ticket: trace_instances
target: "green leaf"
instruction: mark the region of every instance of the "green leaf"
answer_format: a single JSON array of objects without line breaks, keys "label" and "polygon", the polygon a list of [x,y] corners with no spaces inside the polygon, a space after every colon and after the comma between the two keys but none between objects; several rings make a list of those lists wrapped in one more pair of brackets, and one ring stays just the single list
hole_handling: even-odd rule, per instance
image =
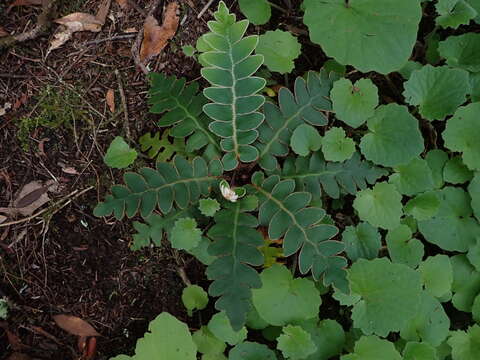
[{"label": "green leaf", "polygon": [[274,263],[273,266],[264,270],[260,276],[263,284],[261,288],[253,290],[253,304],[259,315],[264,320],[271,325],[280,326],[297,321],[308,320],[317,316],[321,302],[320,296],[312,281],[304,278],[293,278],[292,273],[285,267]]},{"label": "green leaf", "polygon": [[266,82],[263,78],[252,76],[263,63],[263,57],[259,55],[251,55],[258,43],[258,36],[254,35],[243,37],[249,24],[248,19],[236,22],[235,15],[230,13],[224,2],[220,2],[217,10],[214,14],[215,20],[207,23],[211,32],[201,36],[212,49],[203,53],[198,57],[205,65],[201,71],[201,75],[213,86],[204,89],[203,93],[211,102],[203,106],[203,111],[214,121],[208,125],[211,132],[222,138],[221,147],[225,153],[222,159],[223,164],[226,170],[232,170],[237,167],[239,162],[254,162],[258,157],[258,150],[251,145],[259,135],[255,129],[264,121],[264,115],[256,111],[263,105],[265,98],[257,93],[264,88]]},{"label": "green leaf", "polygon": [[322,187],[327,195],[335,199],[340,198],[341,193],[356,194],[358,189],[365,189],[368,184],[374,184],[377,179],[387,174],[386,170],[375,166],[368,162],[363,160],[358,152],[353,154],[350,159],[342,163],[326,162],[320,152],[315,152],[308,158],[292,157],[288,157],[284,162],[281,175],[281,179],[291,179],[295,180],[297,189],[301,191],[306,191],[311,193],[313,197],[312,204],[321,204]]},{"label": "green leaf", "polygon": [[478,359],[478,355],[480,351],[480,326],[474,325],[469,327],[467,331],[454,331],[448,341],[448,343],[452,348],[452,360],[474,360]]},{"label": "green leaf", "polygon": [[346,259],[337,255],[344,250],[344,245],[340,241],[331,240],[339,231],[334,225],[320,224],[326,213],[323,209],[308,206],[312,196],[307,192],[295,192],[295,183],[292,179],[282,180],[276,174],[264,180],[263,173],[257,172],[252,177],[252,190],[258,195],[260,203],[259,212],[260,225],[268,226],[268,235],[270,239],[278,239],[283,237],[283,248],[285,256],[289,256],[300,250],[298,261],[300,272],[304,275],[311,270],[313,278],[318,279],[323,275],[323,281],[326,286],[333,284],[341,289],[346,289],[345,273]]},{"label": "green leaf", "polygon": [[467,2],[463,0],[439,0],[436,6],[436,10],[439,15],[436,19],[436,24],[444,28],[449,28],[457,29],[461,25],[468,25],[470,21],[478,15],[476,10]]},{"label": "green leaf", "polygon": [[176,221],[170,235],[169,239],[173,248],[177,249],[186,250],[190,250],[196,247],[199,243],[201,239],[202,234],[201,230],[197,228],[197,222],[192,218],[183,218]]},{"label": "green leaf", "polygon": [[332,57],[341,64],[351,65],[362,72],[374,71],[385,74],[398,70],[406,63],[411,54],[416,41],[418,27],[422,14],[419,0],[408,0],[404,1],[386,0],[380,2],[373,0],[351,0],[347,2],[343,0],[328,0],[324,1],[310,0],[304,0],[305,9],[304,22],[309,29],[311,40],[321,46],[327,56]]},{"label": "green leaf", "polygon": [[445,66],[439,67],[434,67],[430,65],[426,65],[421,69],[413,72],[411,77],[404,85],[405,90],[403,93],[407,103],[411,105],[418,105],[420,114],[427,120],[444,120],[446,116],[454,113],[456,109],[466,101],[467,95],[470,91],[469,75],[465,70],[459,69],[452,69]]},{"label": "green leaf", "polygon": [[247,335],[247,330],[245,327],[241,327],[238,331],[235,331],[230,324],[229,318],[227,317],[226,313],[222,311],[213,315],[208,324],[208,328],[215,337],[233,346],[241,342],[246,339]]},{"label": "green leaf", "polygon": [[307,156],[311,151],[315,151],[320,149],[322,140],[321,136],[315,128],[309,125],[305,124],[301,124],[294,130],[290,140],[290,145],[295,153],[301,156]]},{"label": "green leaf", "polygon": [[237,345],[229,351],[229,360],[277,360],[275,353],[266,346],[266,345],[248,341]]},{"label": "green leaf", "polygon": [[395,173],[389,177],[389,182],[394,184],[399,192],[404,195],[408,195],[410,196],[433,189],[434,187],[432,172],[426,161],[420,158],[416,157],[408,163],[403,165],[399,165],[394,168]]},{"label": "green leaf", "polygon": [[274,31],[268,31],[259,36],[259,41],[256,49],[256,53],[264,56],[264,63],[270,71],[278,72],[282,74],[291,72],[295,66],[294,61],[301,54],[301,45],[296,38],[289,32],[278,29]]},{"label": "green leaf", "polygon": [[383,360],[387,359],[392,360],[402,360],[402,358],[395,348],[393,343],[386,340],[381,339],[376,336],[362,336],[355,344],[355,353],[341,356],[341,360]]},{"label": "green leaf", "polygon": [[310,334],[304,330],[299,326],[288,325],[283,327],[282,334],[278,337],[277,341],[278,343],[277,347],[282,353],[284,357],[294,360],[299,359],[303,359],[307,357],[316,351],[316,347],[314,343],[311,338]]},{"label": "green leaf", "polygon": [[350,138],[346,138],[345,131],[341,128],[333,127],[326,132],[322,140],[322,151],[326,160],[329,161],[335,161],[342,162],[351,158],[355,151],[355,145],[354,141]]},{"label": "green leaf", "polygon": [[453,271],[449,256],[439,254],[435,256],[431,256],[421,262],[418,269],[421,275],[426,291],[437,298],[441,298],[450,293],[453,281]]},{"label": "green leaf", "polygon": [[[136,346],[135,355],[130,359],[135,360],[148,360],[160,358],[165,359],[188,360],[196,360],[197,348],[193,340],[187,325],[166,312],[163,312],[150,322],[148,332],[145,333],[144,337],[138,340]],[[123,357],[116,357],[116,359],[129,359],[124,355],[120,355]]]},{"label": "green leaf", "polygon": [[104,158],[104,162],[110,167],[119,169],[126,168],[134,162],[137,157],[137,152],[129,146],[121,136],[117,136],[111,143]]},{"label": "green leaf", "polygon": [[369,118],[374,115],[374,110],[379,101],[377,88],[370,79],[361,79],[352,84],[350,80],[342,78],[334,83],[330,94],[333,105],[333,109],[336,117],[344,122],[351,127],[356,128],[360,126]]},{"label": "green leaf", "polygon": [[240,0],[238,1],[240,8],[241,12],[247,17],[249,21],[255,25],[262,25],[266,23],[270,20],[271,14],[271,7],[270,3],[266,0]]},{"label": "green leaf", "polygon": [[426,220],[430,219],[437,214],[440,207],[440,202],[439,193],[435,191],[430,191],[422,194],[418,195],[414,198],[408,201],[404,208],[405,213],[413,216],[418,221]]},{"label": "green leaf", "polygon": [[480,72],[480,60],[478,56],[480,52],[480,34],[472,33],[468,33],[457,36],[451,36],[439,43],[439,51],[441,56],[446,59],[447,64],[452,67],[460,68],[472,72]]},{"label": "green leaf", "polygon": [[371,260],[359,259],[348,271],[348,278],[352,292],[361,296],[361,300],[354,305],[352,312],[353,326],[361,329],[366,334],[375,334],[386,337],[390,331],[398,331],[409,323],[416,314],[420,305],[422,289],[419,274],[404,264],[393,264],[385,258]]},{"label": "green leaf", "polygon": [[455,152],[462,152],[462,158],[465,165],[472,170],[480,170],[480,141],[478,141],[478,129],[480,125],[480,117],[477,116],[480,111],[480,103],[474,103],[458,108],[453,117],[447,121],[446,128],[442,134],[445,143],[445,147]]},{"label": "green leaf", "polygon": [[367,125],[370,132],[363,136],[361,140],[360,147],[362,153],[367,159],[377,164],[391,167],[407,163],[411,160],[419,155],[424,149],[424,141],[419,129],[418,120],[411,115],[406,107],[395,104],[378,106],[374,116],[367,121]]},{"label": "green leaf", "polygon": [[478,237],[476,243],[470,246],[467,255],[466,255],[469,261],[476,269],[478,272],[480,269],[480,237]]},{"label": "green leaf", "polygon": [[361,222],[356,227],[352,226],[347,226],[342,234],[342,240],[345,244],[346,249],[345,250],[349,259],[354,262],[361,258],[370,259],[376,258],[381,247],[381,236],[376,228],[367,223]]},{"label": "green leaf", "polygon": [[472,74],[470,74],[471,90],[471,98],[472,102],[479,102],[480,100],[480,72]]},{"label": "green leaf", "polygon": [[480,321],[480,295],[477,295],[472,305],[472,317],[475,322],[479,323]]},{"label": "green leaf", "polygon": [[192,249],[186,251],[192,255],[203,264],[206,265],[210,265],[215,259],[215,257],[209,254],[208,251],[208,247],[210,246],[211,242],[208,238],[204,237],[202,237],[198,246]]},{"label": "green leaf", "polygon": [[327,360],[341,353],[345,342],[345,333],[341,325],[337,321],[328,319],[320,321],[316,319],[301,322],[299,325],[310,334],[312,340],[316,347],[316,351],[304,359],[306,360]]},{"label": "green leaf", "polygon": [[202,214],[210,217],[214,216],[217,211],[220,210],[220,205],[216,199],[206,198],[208,199],[203,199],[199,200],[199,208]]},{"label": "green leaf", "polygon": [[414,71],[420,69],[424,66],[420,63],[415,61],[408,61],[399,71],[400,75],[406,80],[408,80],[411,76]]},{"label": "green leaf", "polygon": [[[206,273],[209,280],[213,280],[209,288],[209,295],[220,297],[214,305],[219,310],[225,310],[234,330],[238,330],[245,324],[247,315],[251,306],[251,288],[260,288],[262,284],[259,275],[252,266],[261,266],[264,261],[262,254],[257,248],[263,244],[263,236],[255,229],[258,225],[258,219],[246,212],[255,210],[256,206],[251,206],[253,197],[248,196],[234,203],[229,203],[226,207],[215,214],[215,225],[210,228],[208,235],[213,241],[208,250],[211,255],[217,258],[207,269]],[[256,201],[252,202],[256,205]]]},{"label": "green leaf", "polygon": [[435,188],[438,189],[442,188],[444,184],[443,175],[443,169],[445,165],[448,160],[448,155],[442,150],[434,149],[429,151],[426,155],[425,159],[427,162],[431,170]]},{"label": "green leaf", "polygon": [[460,188],[446,187],[438,192],[440,203],[440,207],[437,214],[430,219],[418,222],[419,230],[428,242],[432,243],[448,251],[455,251],[466,252],[471,244],[476,242],[475,237],[480,231],[480,225],[471,217],[472,211],[469,203],[470,201],[467,193]]},{"label": "green leaf", "polygon": [[402,338],[408,341],[420,341],[428,343],[435,347],[440,345],[448,336],[450,324],[450,320],[439,301],[427,292],[422,292],[421,299],[421,303],[415,316],[407,322],[401,330],[400,334]]},{"label": "green leaf", "polygon": [[174,138],[172,142],[169,139],[169,130],[163,131],[161,139],[160,138],[160,132],[156,132],[153,137],[148,132],[138,139],[141,146],[141,151],[143,152],[148,151],[148,157],[151,158],[157,157],[156,162],[167,162],[171,161],[172,157],[177,154],[182,156],[189,157],[185,148],[185,138]]},{"label": "green leaf", "polygon": [[207,326],[201,326],[200,330],[195,331],[192,336],[193,340],[197,346],[199,352],[203,354],[222,354],[226,347],[225,343],[214,336]]},{"label": "green leaf", "polygon": [[211,185],[217,182],[217,178],[223,171],[218,160],[213,160],[208,167],[204,159],[197,157],[191,163],[179,156],[175,156],[172,163],[156,163],[156,169],[146,168],[140,169],[138,173],[128,172],[123,175],[126,186],[112,185],[112,195],[108,195],[104,201],[97,205],[94,211],[94,216],[107,216],[113,213],[119,221],[126,215],[130,218],[140,211],[142,218],[148,217],[157,206],[165,215],[174,209],[174,201],[178,208],[183,209],[199,199],[201,195],[209,195]]},{"label": "green leaf", "polygon": [[328,121],[324,111],[331,111],[331,103],[329,99],[330,90],[334,81],[338,79],[338,75],[334,73],[328,73],[323,70],[319,73],[307,72],[306,80],[302,77],[297,77],[294,86],[295,93],[293,93],[285,87],[281,88],[278,94],[279,107],[269,102],[265,103],[264,107],[265,121],[258,129],[260,134],[258,140],[255,144],[260,153],[259,158],[259,163],[262,168],[268,170],[274,170],[278,168],[278,164],[276,157],[286,156],[289,152],[289,146],[292,133],[299,125],[306,123],[315,126],[322,126],[327,125]]},{"label": "green leaf", "polygon": [[460,156],[455,156],[447,161],[444,168],[443,173],[443,177],[446,182],[454,184],[462,184],[469,181],[473,178],[473,173],[464,165]]},{"label": "green leaf", "polygon": [[453,270],[453,277],[452,290],[454,294],[452,298],[452,303],[455,308],[461,311],[467,312],[471,312],[474,301],[480,292],[480,273],[475,270],[474,266],[472,266],[467,258],[464,254],[452,256],[451,258],[451,262]]},{"label": "green leaf", "polygon": [[175,138],[185,139],[189,136],[186,146],[186,151],[190,152],[206,147],[206,150],[213,151],[218,154],[221,150],[218,141],[210,132],[208,128],[210,121],[206,116],[202,114],[202,108],[206,101],[205,97],[198,91],[199,86],[197,82],[193,82],[189,85],[186,85],[186,78],[178,79],[174,76],[168,77],[160,73],[155,73],[151,72],[149,75],[150,85],[148,102],[150,106],[149,112],[156,114],[164,114],[156,124],[161,127],[172,126],[169,130],[169,135]]},{"label": "green leaf", "polygon": [[247,327],[253,329],[258,330],[262,330],[268,327],[269,325],[265,320],[261,318],[256,309],[253,305],[250,309],[249,313],[247,315],[247,319],[246,323]]},{"label": "green leaf", "polygon": [[436,349],[432,346],[426,343],[408,342],[405,347],[403,352],[404,360],[438,360]]},{"label": "green leaf", "polygon": [[474,216],[476,217],[479,222],[480,220],[480,172],[476,172],[474,177],[470,183],[468,187],[468,191],[471,198],[471,208],[472,206]]},{"label": "green leaf", "polygon": [[8,315],[9,307],[7,302],[4,298],[0,298],[0,319],[5,320],[7,319]]},{"label": "green leaf", "polygon": [[371,189],[366,189],[358,192],[353,203],[353,207],[358,213],[361,220],[369,222],[372,226],[388,229],[392,229],[396,227],[400,224],[400,219],[403,214],[401,200],[401,196],[396,190],[394,185],[383,182],[379,182]]},{"label": "green leaf", "polygon": [[421,262],[424,254],[424,245],[417,239],[412,239],[412,230],[406,225],[401,225],[398,227],[387,232],[386,241],[389,254],[393,262],[398,263],[402,263],[411,267],[414,268]]},{"label": "green leaf", "polygon": [[190,45],[184,45],[183,47],[182,45],[182,50],[185,56],[189,57],[193,57],[196,51],[196,48],[194,46]]},{"label": "green leaf", "polygon": [[426,44],[425,59],[428,61],[426,62],[432,64],[430,65],[435,65],[439,63],[441,59],[438,50],[439,43],[441,39],[437,29],[435,29],[425,37],[425,46]]},{"label": "green leaf", "polygon": [[182,296],[182,301],[184,305],[188,312],[189,316],[192,316],[192,310],[202,310],[207,306],[208,302],[208,294],[200,286],[196,285],[189,285],[183,289]]},{"label": "green leaf", "polygon": [[341,76],[345,76],[346,72],[346,66],[339,63],[332,59],[328,59],[323,65],[322,69],[323,69],[328,72],[335,72]]}]

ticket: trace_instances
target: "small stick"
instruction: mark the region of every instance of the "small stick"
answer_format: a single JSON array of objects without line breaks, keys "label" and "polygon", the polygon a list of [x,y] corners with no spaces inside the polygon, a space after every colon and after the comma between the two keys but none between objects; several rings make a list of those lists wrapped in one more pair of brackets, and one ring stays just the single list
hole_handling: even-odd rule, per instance
[{"label": "small stick", "polygon": [[129,118],[127,104],[126,98],[120,74],[120,72],[116,68],[115,73],[117,79],[119,90],[120,95],[123,108],[124,116],[124,122],[125,132],[127,139],[127,140],[131,141],[131,135],[129,125]]},{"label": "small stick", "polygon": [[179,267],[177,270],[177,272],[179,276],[182,280],[183,282],[186,286],[190,286],[191,284],[190,280],[189,280],[183,267]]},{"label": "small stick", "polygon": [[84,46],[98,44],[109,41],[120,40],[133,38],[137,36],[136,34],[122,34],[124,35],[119,35],[107,38],[100,39],[96,40],[89,41],[82,44]]},{"label": "small stick", "polygon": [[203,15],[213,3],[215,1],[213,0],[209,0],[209,1],[202,9],[198,14],[197,17],[197,19],[200,19]]},{"label": "small stick", "polygon": [[135,1],[131,0],[127,0],[128,4],[132,6],[135,10],[143,16],[146,17],[147,15],[145,11],[141,8],[138,5]]}]

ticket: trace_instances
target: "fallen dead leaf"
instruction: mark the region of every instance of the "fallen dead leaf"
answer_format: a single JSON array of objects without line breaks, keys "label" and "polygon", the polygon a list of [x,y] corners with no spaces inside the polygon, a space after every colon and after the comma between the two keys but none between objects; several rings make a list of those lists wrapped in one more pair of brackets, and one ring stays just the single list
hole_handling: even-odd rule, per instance
[{"label": "fallen dead leaf", "polygon": [[112,89],[108,89],[106,95],[106,102],[111,112],[114,113],[115,111],[115,107],[114,90]]},{"label": "fallen dead leaf", "polygon": [[126,28],[126,29],[122,31],[125,33],[134,33],[138,32],[136,28],[135,27],[131,27],[130,28]]},{"label": "fallen dead leaf", "polygon": [[23,344],[20,339],[19,337],[9,330],[8,325],[7,323],[2,321],[1,323],[0,321],[0,328],[2,328],[5,332],[7,336],[8,341],[11,347],[14,351],[21,351],[21,350],[29,348],[28,346]]},{"label": "fallen dead leaf", "polygon": [[121,9],[126,10],[127,10],[129,6],[128,1],[129,0],[116,0],[117,4],[119,5]]},{"label": "fallen dead leaf", "polygon": [[32,181],[23,187],[18,194],[16,198],[13,202],[12,206],[5,208],[0,208],[0,213],[7,214],[13,216],[19,214],[26,216],[32,215],[34,211],[42,206],[50,200],[47,192],[51,183],[46,183],[44,184],[38,181]]},{"label": "fallen dead leaf", "polygon": [[99,32],[104,24],[110,7],[111,0],[104,0],[100,5],[97,14],[93,15],[85,13],[76,12],[55,20],[53,21],[61,25],[57,30],[47,52],[48,53],[60,47],[70,39],[75,32],[82,31]]},{"label": "fallen dead leaf", "polygon": [[43,138],[39,140],[38,146],[39,154],[46,157],[47,156],[45,152],[45,142],[47,142],[51,139],[47,138]]},{"label": "fallen dead leaf", "polygon": [[66,167],[62,168],[62,171],[67,174],[73,175],[77,175],[79,174],[77,170],[75,168],[71,167]]},{"label": "fallen dead leaf", "polygon": [[84,320],[78,317],[69,315],[65,315],[57,315],[53,316],[55,323],[61,328],[67,332],[73,335],[80,336],[100,336],[100,334],[88,323]]},{"label": "fallen dead leaf", "polygon": [[4,37],[10,35],[5,29],[4,31],[4,28],[0,26],[0,37]]},{"label": "fallen dead leaf", "polygon": [[167,5],[164,14],[162,26],[159,25],[157,20],[151,15],[146,18],[143,29],[144,33],[144,36],[140,51],[140,60],[144,63],[154,56],[159,54],[164,49],[168,42],[176,33],[179,23],[179,17],[177,13],[178,9],[178,2],[172,2]]},{"label": "fallen dead leaf", "polygon": [[6,222],[4,221],[8,218],[6,216],[0,215],[0,224],[4,222]]}]

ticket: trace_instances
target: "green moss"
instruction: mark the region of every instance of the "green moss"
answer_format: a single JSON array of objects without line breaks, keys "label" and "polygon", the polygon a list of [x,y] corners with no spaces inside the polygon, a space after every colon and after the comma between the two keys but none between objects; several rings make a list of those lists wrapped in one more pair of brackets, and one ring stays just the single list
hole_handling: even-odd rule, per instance
[{"label": "green moss", "polygon": [[36,97],[36,103],[34,107],[35,110],[31,117],[24,117],[19,120],[17,124],[18,127],[17,136],[22,148],[27,152],[30,148],[30,143],[29,138],[32,132],[39,127],[50,129],[56,129],[61,128],[72,129],[74,121],[79,122],[85,120],[87,114],[82,107],[82,100],[76,93],[69,89],[58,89],[47,85]]}]

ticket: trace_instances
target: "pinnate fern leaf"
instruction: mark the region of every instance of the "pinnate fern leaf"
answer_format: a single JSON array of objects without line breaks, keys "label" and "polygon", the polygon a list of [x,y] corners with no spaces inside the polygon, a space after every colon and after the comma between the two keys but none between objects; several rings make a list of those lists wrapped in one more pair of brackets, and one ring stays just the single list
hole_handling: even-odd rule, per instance
[{"label": "pinnate fern leaf", "polygon": [[355,153],[350,159],[342,163],[326,162],[320,152],[315,152],[309,157],[289,157],[284,162],[280,177],[283,179],[291,179],[295,180],[298,189],[311,193],[315,201],[320,199],[322,187],[330,198],[338,199],[341,193],[356,194],[358,189],[365,189],[368,184],[374,184],[379,178],[389,173],[384,169],[376,166],[367,161],[361,160],[359,153]]},{"label": "pinnate fern leaf", "polygon": [[265,100],[263,96],[257,94],[265,85],[265,79],[258,77],[252,76],[263,63],[263,55],[251,55],[258,43],[258,36],[254,35],[243,37],[249,24],[248,20],[242,20],[237,22],[234,14],[230,14],[225,3],[221,2],[218,9],[214,14],[215,20],[207,23],[211,32],[202,36],[201,40],[211,48],[200,55],[199,60],[206,65],[201,71],[202,75],[212,86],[204,90],[204,94],[211,102],[203,107],[204,112],[214,120],[209,126],[210,130],[216,135],[222,138],[221,143],[222,150],[226,152],[222,160],[226,170],[231,170],[237,167],[239,161],[244,162],[252,162],[258,158],[258,150],[251,144],[258,138],[258,133],[255,129],[263,122],[264,116],[257,111],[263,104]]},{"label": "pinnate fern leaf", "polygon": [[250,266],[261,266],[264,260],[262,254],[257,248],[263,244],[263,236],[255,229],[258,225],[258,219],[247,212],[256,209],[258,203],[254,197],[249,196],[235,203],[230,203],[227,208],[221,210],[215,214],[215,225],[209,230],[208,235],[213,241],[208,250],[211,255],[217,256],[216,260],[208,267],[206,272],[209,279],[214,281],[209,288],[209,295],[214,296],[220,296],[215,305],[216,309],[225,311],[234,330],[240,330],[245,323],[247,315],[251,306],[252,288],[261,288],[261,280],[256,270]]},{"label": "pinnate fern leaf", "polygon": [[332,284],[343,291],[349,292],[344,268],[347,264],[346,259],[337,255],[344,250],[344,243],[330,239],[338,234],[338,230],[335,226],[327,224],[319,224],[326,214],[322,208],[309,206],[312,196],[309,192],[295,191],[295,181],[291,179],[282,180],[278,175],[273,175],[265,179],[262,172],[257,172],[252,177],[252,189],[259,198],[260,205],[259,210],[259,220],[261,225],[268,226],[268,236],[272,239],[278,239],[283,237],[283,249],[285,257],[292,255],[299,251],[299,268],[302,274],[307,274],[310,270],[313,276],[317,281],[323,274],[323,281],[326,286]]},{"label": "pinnate fern leaf", "polygon": [[201,149],[207,145],[211,151],[220,152],[219,144],[217,140],[208,129],[208,125],[211,121],[203,114],[202,107],[207,101],[203,95],[198,92],[199,86],[196,81],[187,86],[184,78],[178,80],[175,76],[170,77],[157,73],[150,73],[150,81],[149,98],[150,112],[157,114],[164,114],[158,122],[158,126],[162,127],[173,126],[170,130],[169,135],[175,138],[185,138],[189,136],[186,146],[186,151],[190,152]]},{"label": "pinnate fern leaf", "polygon": [[308,72],[306,79],[298,77],[295,82],[293,94],[288,88],[281,88],[278,97],[279,106],[272,103],[266,103],[264,106],[265,122],[258,128],[260,135],[255,145],[259,151],[260,165],[263,169],[273,171],[278,165],[276,157],[285,156],[288,154],[290,141],[293,131],[300,125],[306,123],[316,126],[322,126],[327,125],[328,121],[325,111],[332,111],[332,106],[329,96],[334,81],[338,80],[338,76],[333,71],[329,74],[324,69],[320,73]]},{"label": "pinnate fern leaf", "polygon": [[99,203],[94,210],[95,216],[106,216],[112,214],[119,220],[123,218],[125,214],[131,219],[138,211],[144,219],[149,216],[156,207],[165,215],[174,208],[174,204],[181,209],[198,200],[201,195],[209,195],[210,187],[224,171],[219,160],[212,160],[208,166],[204,158],[196,157],[191,164],[185,159],[176,155],[171,163],[157,163],[156,169],[148,168],[141,168],[138,173],[128,172],[124,174],[125,185],[115,185],[111,187],[112,194],[107,196],[104,202]]}]

